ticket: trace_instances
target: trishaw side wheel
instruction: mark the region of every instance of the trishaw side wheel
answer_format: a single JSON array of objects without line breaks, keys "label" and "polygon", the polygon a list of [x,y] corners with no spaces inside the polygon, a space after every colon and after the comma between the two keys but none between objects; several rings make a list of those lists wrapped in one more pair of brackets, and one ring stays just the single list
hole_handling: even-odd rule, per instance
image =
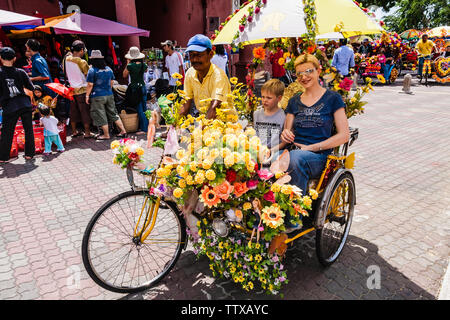
[{"label": "trishaw side wheel", "polygon": [[173,203],[160,200],[153,228],[145,241],[139,241],[135,235],[135,227],[144,223],[138,223],[139,217],[143,211],[150,206],[148,191],[129,191],[118,195],[107,202],[94,214],[87,226],[82,241],[82,255],[83,263],[90,277],[100,286],[111,291],[121,293],[133,293],[141,291],[155,285],[167,275],[176,263],[185,245],[186,240],[186,227],[184,219],[180,216],[179,211]]},{"label": "trishaw side wheel", "polygon": [[335,184],[325,207],[326,216],[324,226],[316,231],[316,252],[320,263],[324,266],[328,266],[335,262],[342,251],[346,242],[352,221],[356,195],[355,183],[352,174],[348,172],[341,175],[337,180]]}]

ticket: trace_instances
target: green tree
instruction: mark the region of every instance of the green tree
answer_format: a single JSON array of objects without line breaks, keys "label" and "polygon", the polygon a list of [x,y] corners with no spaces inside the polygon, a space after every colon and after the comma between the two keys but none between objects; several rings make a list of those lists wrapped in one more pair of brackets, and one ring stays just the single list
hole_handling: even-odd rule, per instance
[{"label": "green tree", "polygon": [[450,25],[450,0],[403,0],[399,1],[385,0],[363,0],[361,3],[366,7],[373,5],[381,7],[386,12],[387,12],[394,8],[394,13],[389,15],[384,18],[387,28],[391,31],[401,32],[408,29],[418,29],[431,28],[446,25]]}]

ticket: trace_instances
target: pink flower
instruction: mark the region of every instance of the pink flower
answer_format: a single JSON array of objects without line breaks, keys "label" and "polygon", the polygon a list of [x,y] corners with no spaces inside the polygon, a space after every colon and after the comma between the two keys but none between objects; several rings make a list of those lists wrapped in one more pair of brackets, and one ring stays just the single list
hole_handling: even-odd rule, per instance
[{"label": "pink flower", "polygon": [[245,26],[243,25],[239,25],[239,31],[242,32],[245,30]]},{"label": "pink flower", "polygon": [[268,170],[266,169],[260,169],[262,170],[258,170],[257,173],[260,179],[261,178],[263,180],[268,180],[274,176],[275,175]]},{"label": "pink flower", "polygon": [[247,20],[250,24],[253,20],[253,16],[249,16]]},{"label": "pink flower", "polygon": [[257,188],[258,182],[258,180],[251,180],[247,181],[247,186],[249,190],[253,190]]},{"label": "pink flower", "polygon": [[255,8],[255,13],[258,14],[259,14],[260,10],[260,8],[258,7]]},{"label": "pink flower", "polygon": [[339,87],[347,91],[350,91],[351,87],[351,86],[353,83],[353,81],[347,78],[346,78],[340,82]]},{"label": "pink flower", "polygon": [[273,192],[271,191],[269,191],[265,194],[264,194],[263,198],[267,201],[274,203],[275,203],[275,197]]}]

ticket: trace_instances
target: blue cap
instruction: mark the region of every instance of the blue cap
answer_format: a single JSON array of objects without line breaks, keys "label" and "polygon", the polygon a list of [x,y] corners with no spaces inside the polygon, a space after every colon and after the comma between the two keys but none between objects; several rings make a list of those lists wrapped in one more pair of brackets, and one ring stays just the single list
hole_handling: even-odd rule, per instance
[{"label": "blue cap", "polygon": [[200,34],[193,36],[188,42],[187,48],[186,52],[192,51],[201,52],[205,51],[207,49],[212,49],[212,44],[210,39],[204,35]]}]

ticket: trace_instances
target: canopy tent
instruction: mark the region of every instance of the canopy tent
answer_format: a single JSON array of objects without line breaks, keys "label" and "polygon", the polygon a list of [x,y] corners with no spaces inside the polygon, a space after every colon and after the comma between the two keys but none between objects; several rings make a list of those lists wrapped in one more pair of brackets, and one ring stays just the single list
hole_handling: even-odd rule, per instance
[{"label": "canopy tent", "polygon": [[9,11],[4,10],[0,10],[0,26],[3,26],[19,24],[40,25],[42,24],[42,20],[41,18],[25,15]]},{"label": "canopy tent", "polygon": [[450,26],[440,26],[427,31],[426,34],[431,38],[446,38],[450,37]]},{"label": "canopy tent", "polygon": [[400,34],[400,36],[401,38],[407,40],[412,40],[416,39],[416,40],[420,38],[422,34],[423,33],[419,30],[413,29],[409,29],[404,31]]},{"label": "canopy tent", "polygon": [[[231,18],[219,33],[214,41],[214,44],[249,43],[263,42],[263,39],[271,38],[290,37],[298,37],[307,32],[303,2],[298,0],[268,0],[266,4],[261,8],[259,14],[255,14],[252,21],[247,24],[242,32],[239,31],[240,22],[244,15],[248,15],[248,9],[256,6],[256,1],[252,1],[244,7]],[[339,31],[346,37],[363,34],[374,34],[382,32],[382,27],[351,0],[315,0],[317,16],[316,20],[317,24],[316,34],[320,35],[337,32],[336,28],[340,26]],[[239,37],[235,39],[236,32],[239,32]]]},{"label": "canopy tent", "polygon": [[111,36],[143,36],[148,37],[150,32],[146,30],[141,29],[116,22],[82,13],[75,12],[70,14],[49,18],[44,20],[44,25],[32,29],[24,30],[11,30],[11,33],[16,34],[20,34],[39,31],[49,33],[53,30],[55,34],[75,34],[88,35]]}]

